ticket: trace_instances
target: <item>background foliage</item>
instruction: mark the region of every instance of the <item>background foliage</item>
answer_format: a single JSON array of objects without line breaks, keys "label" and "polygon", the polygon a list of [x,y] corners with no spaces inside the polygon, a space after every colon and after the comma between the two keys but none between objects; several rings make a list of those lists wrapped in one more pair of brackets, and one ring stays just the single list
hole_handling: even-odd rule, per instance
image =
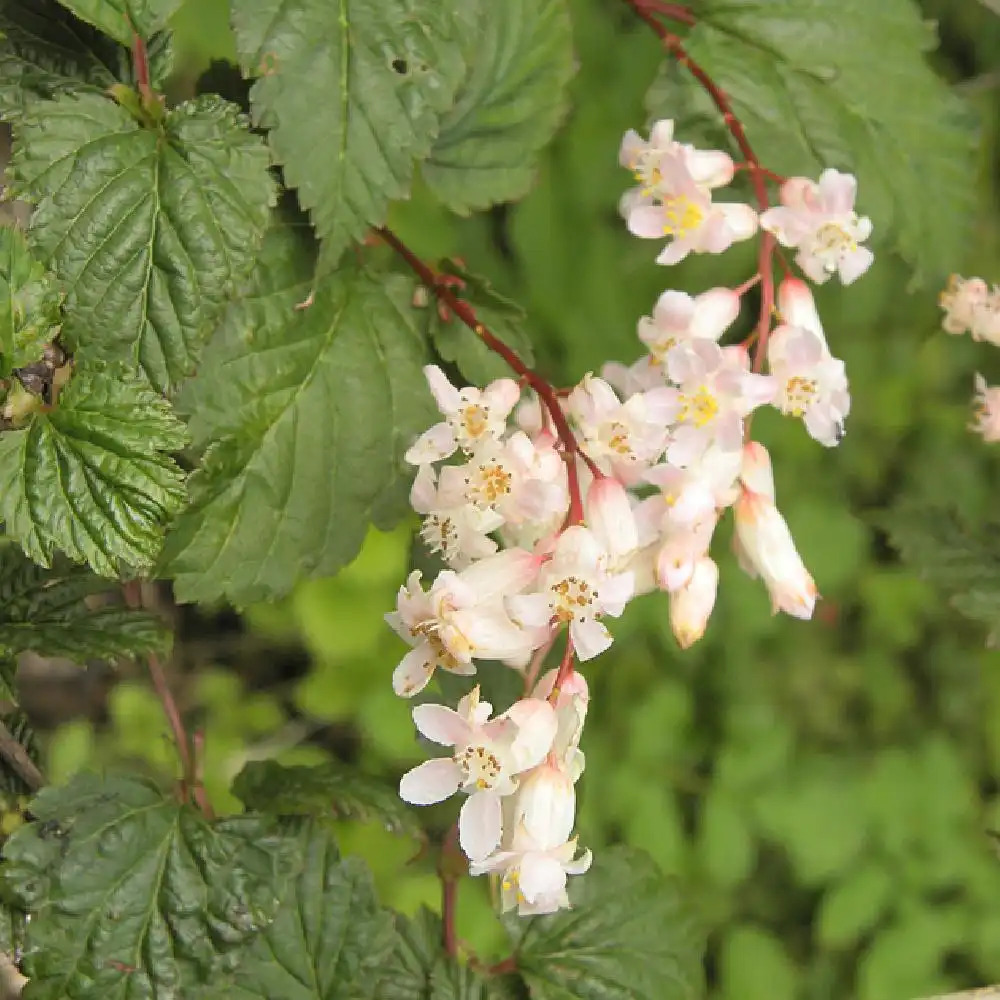
[{"label": "background foliage", "polygon": [[[948,175],[954,108],[933,106],[911,126],[943,175],[884,178],[876,161],[861,164],[861,207],[881,225],[921,225],[927,214],[947,238],[910,253],[929,281],[909,295],[910,268],[885,252],[865,279],[847,291],[824,287],[817,296],[834,352],[846,359],[855,402],[844,444],[833,453],[816,447],[795,423],[761,413],[754,426],[775,457],[779,501],[824,597],[815,622],[770,617],[765,593],[723,557],[720,603],[704,641],[682,654],[671,639],[665,603],[654,596],[635,603],[615,630],[617,644],[588,675],[595,695],[584,743],[589,768],[582,789],[581,838],[608,859],[589,879],[613,876],[616,840],[642,847],[682,882],[710,932],[709,972],[714,1000],[901,1000],[1000,979],[1000,869],[988,831],[1000,827],[1000,661],[983,642],[1000,617],[977,559],[944,575],[929,538],[954,551],[989,514],[1000,458],[965,432],[974,370],[1000,381],[1000,354],[939,332],[935,287],[944,266],[1000,278],[1000,220],[996,200],[1000,26],[979,3],[926,0],[925,13],[942,19],[937,68],[960,84],[981,112],[980,176],[973,239],[934,214],[935,198],[965,181]],[[614,160],[621,132],[662,107],[662,89],[646,94],[661,59],[655,41],[618,0],[573,0],[572,27],[578,61],[565,128],[544,152],[535,186],[518,205],[466,220],[436,207],[432,194],[446,172],[484,157],[470,138],[489,126],[452,112],[411,200],[392,209],[391,224],[423,256],[457,255],[527,309],[537,361],[558,382],[571,383],[609,358],[636,357],[635,322],[668,282],[691,289],[745,278],[753,249],[686,263],[669,277],[622,228],[614,204],[627,179]],[[358,559],[335,579],[314,579],[277,604],[251,604],[243,613],[184,610],[175,656],[184,702],[206,733],[206,786],[218,809],[238,810],[230,782],[250,760],[275,756],[285,766],[350,760],[391,779],[420,757],[406,707],[387,683],[400,648],[382,621],[410,559],[412,524],[391,531],[370,531]],[[175,767],[157,700],[138,673],[73,704],[74,714],[54,712],[44,754],[55,782],[91,763],[131,763],[160,776]],[[412,915],[414,962],[440,887],[412,826],[366,822],[364,805],[337,821],[341,850],[368,860],[382,901]],[[819,36],[776,63],[768,53],[727,82],[768,166],[811,171],[809,156],[839,160],[833,139],[812,151],[789,145],[787,118],[755,119],[753,81],[772,65],[790,74],[806,106],[824,42]],[[220,2],[190,0],[176,12],[173,89],[184,97],[213,58],[253,58],[254,39],[233,40]],[[844,130],[868,128],[923,81],[896,78],[891,55],[867,63],[842,112]],[[481,880],[463,885],[459,931],[483,956],[503,955],[506,945]],[[191,491],[205,517],[187,552],[215,552],[212,523],[224,523],[233,498],[206,478]],[[725,68],[725,38],[715,37],[710,8],[745,6],[743,30],[752,34],[754,5],[704,4],[710,15],[696,54]],[[445,86],[488,89],[493,64],[473,59],[474,67],[453,67]],[[493,146],[489,169],[518,197],[531,180]],[[286,252],[269,288],[276,301],[306,293]],[[571,67],[551,64],[543,48],[524,76],[554,90]],[[529,979],[560,939],[558,925],[525,946]],[[205,356],[207,365],[239,363],[236,333]],[[338,241],[359,234],[347,212],[318,223]],[[253,99],[281,108],[281,76],[260,83]],[[63,426],[40,427],[72,451],[72,411]],[[319,832],[300,832],[320,865],[329,850]],[[169,470],[156,469],[165,507],[175,502]],[[167,384],[181,370],[149,364],[150,380]],[[227,996],[249,1000],[259,986],[234,980]],[[481,206],[472,188],[453,198],[458,211]],[[256,455],[243,428],[232,430],[232,448]],[[704,111],[692,94],[685,121],[702,128]],[[123,328],[115,343],[131,351],[139,334]],[[559,985],[537,981],[538,997],[558,996]],[[464,349],[436,330],[440,351]],[[252,602],[270,594],[250,588],[234,597]],[[305,883],[286,905],[309,905]],[[438,830],[449,821],[446,808],[429,815]],[[525,30],[566,31],[568,27],[525,23]],[[916,44],[922,29],[914,19],[905,44]],[[445,984],[461,973],[447,968],[433,972]],[[937,569],[926,583],[913,566]],[[889,537],[913,560],[902,564]],[[266,311],[267,295],[245,308]],[[156,430],[170,445],[171,425]],[[568,112],[553,104],[551,122]]]}]

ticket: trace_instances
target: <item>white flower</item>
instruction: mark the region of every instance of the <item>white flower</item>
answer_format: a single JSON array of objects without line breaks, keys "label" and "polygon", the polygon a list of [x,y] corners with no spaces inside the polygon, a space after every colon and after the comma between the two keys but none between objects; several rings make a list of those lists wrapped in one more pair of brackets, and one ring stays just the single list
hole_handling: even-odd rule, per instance
[{"label": "white flower", "polygon": [[741,460],[739,452],[711,446],[696,461],[685,469],[666,463],[656,466],[646,473],[644,480],[658,487],[665,507],[663,516],[666,522],[678,526],[689,525],[718,508],[729,506],[736,498],[734,487],[740,471]]},{"label": "white flower", "polygon": [[547,850],[536,847],[524,830],[517,832],[509,849],[499,851],[481,862],[474,862],[470,867],[470,874],[501,873],[501,906],[504,913],[516,908],[521,916],[549,914],[570,906],[566,890],[567,876],[583,874],[591,867],[592,855],[589,850],[576,858],[577,840],[573,838],[558,846]]},{"label": "white flower", "polygon": [[597,538],[602,540],[612,566],[631,555],[638,545],[638,531],[634,518],[628,492],[618,480],[603,476],[593,480],[587,491],[585,505],[585,520]]},{"label": "white flower", "polygon": [[681,525],[673,524],[665,518],[663,539],[656,555],[655,573],[658,587],[673,594],[690,583],[700,561],[708,552],[718,519],[718,513],[713,509],[690,523]]},{"label": "white flower", "polygon": [[613,641],[607,629],[598,619],[603,614],[619,616],[633,593],[633,581],[630,573],[613,574],[607,571],[609,556],[607,549],[589,528],[573,524],[559,536],[549,561],[543,566],[538,578],[537,593],[522,594],[508,598],[507,605],[514,618],[525,626],[539,628],[552,622],[567,623],[578,657],[582,661],[592,658],[609,647]]},{"label": "white flower", "polygon": [[668,462],[684,469],[696,462],[713,443],[723,450],[738,451],[743,443],[743,418],[758,406],[771,400],[776,389],[771,377],[750,373],[747,353],[740,346],[722,348],[708,340],[699,339],[674,348],[668,356],[668,375],[680,387],[674,391],[678,412],[666,456]]},{"label": "white flower", "polygon": [[738,471],[739,478],[746,488],[775,502],[775,490],[772,465],[768,451],[762,443],[754,441],[748,441],[744,446]]},{"label": "white flower", "polygon": [[523,432],[517,431],[505,441],[486,441],[475,450],[466,465],[442,467],[440,475],[440,491],[443,500],[452,505],[467,504],[481,511],[494,511],[499,517],[491,530],[503,524],[519,525],[526,521],[546,521],[565,514],[569,502],[565,465],[561,455],[555,450],[550,435],[540,433],[534,442]]},{"label": "white flower", "polygon": [[818,183],[803,177],[793,177],[784,182],[780,191],[781,205],[767,210],[760,217],[760,227],[773,233],[782,245],[799,249],[795,261],[805,274],[816,283],[824,283],[836,272],[844,285],[853,282],[869,268],[874,259],[872,252],[860,244],[871,235],[872,225],[868,217],[859,217],[854,210],[857,183],[855,176],[827,168],[821,175]]},{"label": "white flower", "polygon": [[760,575],[768,589],[774,609],[804,619],[812,617],[817,593],[815,583],[805,567],[797,551],[787,524],[769,497],[745,489],[735,504],[735,544],[742,564],[752,576]]},{"label": "white flower", "polygon": [[649,142],[642,140],[638,133],[631,129],[626,132],[620,148],[619,163],[631,171],[640,185],[639,192],[644,195],[657,194],[663,182],[660,161],[664,154],[681,157],[695,182],[707,190],[728,184],[734,176],[735,166],[731,157],[722,151],[714,150],[698,150],[690,144],[681,144],[673,139],[674,122],[670,119],[657,121],[651,128]]},{"label": "white flower", "polygon": [[537,849],[549,850],[567,842],[575,823],[576,800],[573,775],[558,764],[550,753],[550,758],[523,775],[512,801],[512,821],[514,828],[522,827]]},{"label": "white flower", "polygon": [[982,279],[977,277],[965,279],[955,273],[949,277],[948,287],[939,294],[939,303],[945,314],[942,321],[943,330],[951,334],[961,334],[974,329],[977,323],[977,313],[986,303],[990,293],[987,283]]},{"label": "white flower", "polygon": [[975,377],[976,399],[975,421],[970,425],[970,429],[981,435],[985,441],[991,443],[1000,441],[1000,387],[989,387],[982,375],[977,373]]},{"label": "white flower", "polygon": [[713,204],[711,195],[706,187],[698,184],[683,155],[667,153],[660,156],[657,165],[660,179],[654,194],[646,195],[637,189],[626,193],[620,206],[630,232],[642,238],[655,239],[670,237],[670,241],[657,258],[657,263],[666,265],[680,262],[691,252],[721,254],[735,242],[752,237],[757,230],[757,215],[749,206],[741,203]]},{"label": "white flower", "polygon": [[580,429],[581,443],[588,455],[625,483],[636,482],[646,467],[657,459],[662,452],[667,439],[667,425],[676,413],[675,393],[666,386],[635,394],[622,403],[608,382],[588,374],[569,396],[566,407]]},{"label": "white flower", "polygon": [[734,290],[720,287],[709,290],[694,297],[682,291],[667,290],[659,297],[651,316],[643,316],[638,323],[638,337],[649,349],[652,357],[658,364],[665,364],[668,352],[677,345],[695,339],[705,339],[716,342],[735,320],[740,312],[740,297]]},{"label": "white flower", "polygon": [[412,465],[428,464],[448,457],[459,448],[469,454],[484,440],[499,440],[505,430],[507,418],[520,398],[520,389],[514,380],[507,378],[494,381],[483,390],[469,386],[460,390],[451,384],[439,367],[431,365],[424,367],[424,373],[439,409],[446,419],[424,432],[405,454],[405,460]]},{"label": "white flower", "polygon": [[420,465],[409,496],[413,510],[424,515],[419,536],[429,551],[440,556],[453,569],[463,569],[473,561],[497,552],[497,544],[488,536],[505,522],[503,516],[490,507],[483,508],[445,496],[436,481],[436,473],[432,465]]},{"label": "white flower", "polygon": [[670,599],[670,618],[672,630],[679,646],[684,650],[702,637],[715,604],[719,578],[718,567],[711,558],[704,556],[696,562],[690,578],[686,584],[672,593]]},{"label": "white flower", "polygon": [[629,366],[616,362],[608,362],[603,365],[601,371],[601,378],[605,381],[623,398],[627,398],[635,394],[663,387],[665,375],[663,368],[651,355],[647,354],[642,356]]},{"label": "white flower", "polygon": [[503,607],[503,596],[516,593],[532,581],[538,571],[538,559],[526,551],[511,548],[484,559],[460,573],[442,571],[426,593],[420,585],[421,573],[415,570],[397,595],[397,611],[384,616],[391,627],[414,648],[403,658],[393,675],[394,690],[401,696],[410,697],[424,688],[437,667],[462,675],[475,674],[472,658],[503,659],[521,656],[537,643],[537,633],[520,628],[510,620]]},{"label": "white flower", "polygon": [[538,765],[548,752],[556,733],[555,710],[544,701],[525,699],[517,703],[506,713],[491,722],[492,705],[479,701],[478,686],[460,701],[457,712],[443,705],[425,704],[413,708],[413,719],[420,733],[440,745],[454,747],[454,755],[427,761],[406,773],[401,779],[399,792],[402,799],[412,804],[425,805],[443,801],[460,789],[469,794],[459,816],[460,845],[469,858],[475,860],[484,858],[500,845],[503,828],[501,797],[514,793],[518,775]]}]

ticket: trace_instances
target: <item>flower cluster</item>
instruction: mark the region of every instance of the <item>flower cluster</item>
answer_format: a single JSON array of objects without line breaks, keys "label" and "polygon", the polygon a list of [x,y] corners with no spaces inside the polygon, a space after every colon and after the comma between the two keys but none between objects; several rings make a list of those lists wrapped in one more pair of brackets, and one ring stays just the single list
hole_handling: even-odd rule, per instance
[{"label": "flower cluster", "polygon": [[[787,275],[776,290],[778,324],[772,329],[773,276],[756,275],[738,289],[716,287],[695,295],[668,289],[638,322],[638,337],[647,352],[631,365],[609,364],[568,391],[555,391],[503,348],[521,380],[499,379],[482,388],[455,386],[438,366],[424,370],[442,419],[417,438],[404,457],[417,469],[410,502],[422,518],[420,537],[445,566],[431,582],[412,572],[387,620],[411,648],[394,671],[393,689],[407,699],[422,692],[437,670],[473,676],[486,660],[497,661],[523,674],[524,697],[496,716],[476,685],[456,707],[422,702],[412,712],[419,733],[449,750],[404,775],[399,794],[411,804],[437,803],[460,791],[459,840],[473,873],[498,875],[504,909],[543,914],[567,905],[567,877],[587,870],[591,855],[576,848],[574,787],[585,767],[579,742],[590,696],[576,665],[597,658],[614,640],[607,626],[635,596],[656,590],[668,594],[671,629],[684,649],[702,637],[716,601],[720,573],[710,551],[716,527],[727,510],[733,509],[735,552],[744,571],[763,580],[775,611],[811,618],[818,592],[776,504],[770,456],[749,434],[752,413],[767,405],[802,422],[808,435],[829,448],[840,442],[851,403],[844,363],[832,355],[807,282]],[[854,213],[855,178],[827,169],[817,183],[794,177],[781,183],[780,205],[758,214],[744,203],[713,201],[713,192],[731,182],[738,168],[729,155],[676,142],[671,121],[655,124],[648,141],[629,131],[619,155],[639,184],[620,201],[630,231],[640,237],[668,240],[657,262],[673,264],[691,253],[719,253],[763,228],[797,252],[795,260],[806,276],[819,283],[836,273],[846,285],[860,276],[873,259],[862,243],[872,226]],[[742,297],[759,281],[767,291],[758,328],[744,342],[722,343],[742,313]],[[561,664],[539,678],[544,662],[561,637]]]},{"label": "flower cluster", "polygon": [[[946,289],[938,297],[943,312],[942,327],[945,332],[956,335],[969,332],[974,340],[987,342],[1000,347],[1000,286],[989,287],[983,279],[978,277],[967,279],[952,274]],[[969,428],[979,434],[989,443],[1000,441],[1000,387],[989,387],[984,377],[977,372],[974,377],[974,418]]]}]

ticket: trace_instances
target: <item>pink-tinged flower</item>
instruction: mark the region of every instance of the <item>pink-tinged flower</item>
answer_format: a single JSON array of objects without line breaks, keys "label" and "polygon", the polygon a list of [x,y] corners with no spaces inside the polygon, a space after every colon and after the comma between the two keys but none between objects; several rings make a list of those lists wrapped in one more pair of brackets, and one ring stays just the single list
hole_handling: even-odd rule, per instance
[{"label": "pink-tinged flower", "polygon": [[781,205],[767,210],[760,217],[760,227],[774,234],[782,245],[799,249],[795,261],[805,274],[816,283],[823,283],[838,273],[843,284],[851,283],[867,271],[874,259],[872,252],[860,244],[870,236],[873,227],[868,217],[859,217],[854,210],[857,182],[855,176],[827,168],[821,175],[818,183],[803,177],[791,177],[783,184],[780,191]]},{"label": "pink-tinged flower", "polygon": [[745,489],[735,504],[735,544],[741,563],[751,576],[759,575],[763,579],[771,598],[773,608],[802,619],[811,618],[817,596],[817,590],[797,551],[787,524],[772,501],[767,497]]},{"label": "pink-tinged flower", "polygon": [[961,334],[973,330],[976,325],[976,314],[986,303],[990,293],[987,283],[979,277],[965,279],[956,274],[952,274],[949,279],[947,288],[939,294],[939,303],[944,312],[941,329],[950,334]]},{"label": "pink-tinged flower", "polygon": [[448,457],[458,448],[470,454],[483,440],[499,440],[505,430],[507,418],[520,398],[520,389],[513,379],[505,378],[494,381],[482,390],[471,386],[459,389],[452,385],[438,366],[428,365],[424,370],[430,389],[445,420],[433,426],[418,438],[404,456],[407,462],[414,465],[429,464]]},{"label": "pink-tinged flower", "polygon": [[433,465],[420,465],[409,496],[413,510],[423,515],[420,537],[429,551],[440,556],[451,567],[459,570],[468,566],[475,560],[491,555],[497,551],[497,544],[488,536],[505,522],[503,516],[491,508],[483,508],[442,495]]},{"label": "pink-tinged flower", "polygon": [[412,647],[397,667],[393,676],[393,687],[398,695],[410,698],[424,688],[437,668],[461,675],[475,674],[472,658],[499,659],[515,658],[529,652],[537,642],[537,633],[520,628],[510,620],[502,605],[504,596],[518,592],[533,581],[538,571],[538,559],[526,551],[511,549],[483,559],[460,573],[442,571],[426,593],[420,585],[421,573],[415,570],[397,595],[397,611],[385,615],[387,623]]},{"label": "pink-tinged flower", "polygon": [[644,141],[636,131],[630,129],[625,134],[620,148],[619,161],[620,165],[630,170],[639,184],[639,192],[644,195],[657,194],[663,182],[659,161],[663,155],[680,156],[695,182],[707,190],[729,184],[735,174],[735,166],[731,157],[724,152],[716,150],[698,150],[690,144],[681,144],[673,139],[674,125],[673,120],[659,120],[651,127],[649,142]]},{"label": "pink-tinged flower", "polygon": [[606,382],[623,398],[654,389],[663,388],[665,375],[662,365],[656,362],[651,355],[645,354],[629,366],[616,362],[607,362],[602,367],[600,377]]},{"label": "pink-tinged flower", "polygon": [[687,525],[677,525],[665,520],[662,541],[656,556],[656,578],[659,588],[673,594],[690,583],[699,562],[708,552],[718,519],[718,513],[714,510]]},{"label": "pink-tinged flower", "polygon": [[674,591],[670,597],[670,620],[673,633],[680,647],[686,649],[703,636],[716,601],[719,576],[718,567],[711,558],[704,556],[696,562],[691,577],[684,586]]},{"label": "pink-tinged flower", "polygon": [[638,323],[638,338],[647,346],[654,361],[665,365],[668,352],[677,345],[696,339],[703,339],[718,342],[722,335],[735,320],[740,312],[740,297],[734,290],[720,287],[712,289],[693,297],[683,291],[667,290],[659,297],[651,316],[642,317]]},{"label": "pink-tinged flower", "polygon": [[985,441],[991,443],[1000,441],[1000,387],[989,387],[982,375],[977,373],[975,379],[976,397],[975,401],[976,407],[974,423],[970,424],[970,429],[981,435]]},{"label": "pink-tinged flower", "polygon": [[586,494],[585,511],[586,522],[598,539],[602,540],[611,563],[615,564],[632,553],[638,545],[638,533],[627,489],[617,480],[610,477],[601,477],[593,480]]},{"label": "pink-tinged flower", "polygon": [[503,832],[502,797],[516,791],[518,775],[537,766],[547,755],[556,733],[555,710],[544,701],[525,699],[517,703],[505,714],[491,721],[492,705],[479,701],[478,686],[458,703],[458,712],[438,704],[424,704],[413,708],[413,719],[420,733],[432,742],[454,748],[453,756],[428,760],[402,776],[399,792],[403,800],[416,805],[426,805],[442,801],[461,789],[469,795],[460,812],[459,825],[460,844],[470,860],[484,859],[499,846]]},{"label": "pink-tinged flower", "polygon": [[739,473],[740,480],[746,489],[763,496],[774,502],[775,498],[775,490],[772,465],[768,451],[759,441],[749,441],[744,445]]},{"label": "pink-tinged flower", "polygon": [[550,755],[548,759],[524,774],[513,797],[511,809],[513,828],[522,827],[538,850],[549,850],[567,842],[575,823],[576,800],[573,775],[564,770]]},{"label": "pink-tinged flower", "polygon": [[[578,671],[572,670],[564,679],[555,703],[557,722],[557,733],[550,752],[575,783],[584,770],[584,758],[579,746],[589,704],[589,690],[585,677]],[[540,678],[531,694],[534,699],[549,699],[559,670],[553,668]]]},{"label": "pink-tinged flower", "polygon": [[475,450],[467,464],[442,467],[440,474],[440,491],[443,500],[451,506],[467,504],[481,511],[493,511],[499,516],[494,529],[502,524],[519,525],[526,521],[547,521],[565,514],[569,502],[565,463],[554,447],[551,436],[543,433],[533,441],[523,432],[517,431],[504,441],[486,441]]},{"label": "pink-tinged flower", "polygon": [[582,447],[593,460],[627,485],[637,481],[645,469],[662,454],[667,436],[667,426],[678,410],[674,391],[665,386],[632,395],[622,403],[608,382],[588,374],[574,389],[567,400],[567,410],[579,428]]},{"label": "pink-tinged flower", "polygon": [[520,916],[544,915],[570,906],[566,887],[568,876],[582,874],[590,869],[593,854],[588,850],[576,858],[578,840],[574,838],[558,846],[547,850],[536,847],[528,834],[522,831],[517,832],[509,849],[502,850],[481,861],[470,864],[470,875],[493,873],[501,874],[501,908],[504,913],[516,908]]},{"label": "pink-tinged flower", "polygon": [[771,401],[776,390],[772,377],[750,373],[747,352],[738,346],[722,348],[708,340],[693,340],[672,350],[668,358],[668,371],[671,379],[679,388],[673,390],[678,411],[666,453],[667,462],[684,469],[696,463],[713,444],[726,451],[740,451],[743,440],[743,418],[759,405]]},{"label": "pink-tinged flower", "polygon": [[664,154],[659,158],[658,167],[661,179],[654,196],[647,196],[638,191],[626,192],[620,207],[631,233],[641,238],[656,239],[670,236],[670,241],[657,258],[657,263],[666,265],[679,263],[691,252],[720,254],[737,242],[752,237],[757,230],[757,215],[748,205],[740,203],[713,204],[710,192],[693,177],[684,157],[680,155]]},{"label": "pink-tinged flower", "polygon": [[684,469],[665,463],[654,467],[645,475],[645,481],[658,486],[663,504],[661,529],[666,525],[681,527],[691,524],[720,508],[728,506],[736,499],[735,484],[739,474],[741,461],[739,452],[711,446],[692,464]]},{"label": "pink-tinged flower", "polygon": [[611,635],[599,619],[602,615],[619,616],[633,593],[633,580],[630,573],[612,573],[608,572],[609,553],[593,531],[579,524],[566,529],[557,540],[550,559],[542,568],[538,578],[536,593],[521,594],[508,598],[506,606],[516,621],[529,628],[538,628],[554,623],[567,623],[579,660],[584,661],[597,655],[612,645]]}]

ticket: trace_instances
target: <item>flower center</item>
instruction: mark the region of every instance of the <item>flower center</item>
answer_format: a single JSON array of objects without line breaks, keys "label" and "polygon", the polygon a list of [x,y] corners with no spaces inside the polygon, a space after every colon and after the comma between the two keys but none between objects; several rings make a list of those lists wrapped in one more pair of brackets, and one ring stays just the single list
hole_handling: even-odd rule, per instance
[{"label": "flower center", "polygon": [[609,426],[610,433],[607,443],[609,449],[619,455],[626,457],[630,457],[633,453],[629,438],[629,431],[627,427],[620,422],[616,421]]},{"label": "flower center", "polygon": [[445,561],[449,562],[458,554],[459,546],[459,534],[457,526],[450,515],[439,513],[432,513],[424,518],[420,532],[423,542],[432,553],[440,553]]},{"label": "flower center", "polygon": [[792,376],[786,381],[785,390],[785,412],[800,418],[813,405],[817,392],[817,383],[815,379],[799,376]]},{"label": "flower center", "polygon": [[719,404],[715,397],[703,384],[692,394],[681,394],[680,399],[682,405],[678,418],[679,422],[692,424],[698,428],[704,427],[714,419],[719,411]]},{"label": "flower center", "polygon": [[859,245],[844,226],[838,223],[828,222],[821,226],[813,236],[812,247],[812,254],[824,259],[824,269],[830,272],[837,270],[837,263],[846,253],[856,251]]},{"label": "flower center", "polygon": [[511,493],[512,475],[500,462],[487,462],[481,464],[466,481],[468,486],[466,495],[469,502],[484,506],[490,506],[494,504],[502,497]]},{"label": "flower center", "polygon": [[597,590],[586,581],[576,576],[569,576],[550,586],[551,602],[555,617],[562,622],[570,622],[577,618],[582,619],[586,617],[586,611],[594,604],[598,597]]},{"label": "flower center", "polygon": [[674,195],[663,198],[663,234],[683,238],[701,225],[705,218],[705,213],[699,205],[686,195]]},{"label": "flower center", "polygon": [[459,665],[458,660],[446,647],[438,632],[439,622],[435,619],[426,619],[411,627],[410,631],[413,636],[423,638],[429,645],[436,659],[436,664],[447,670],[455,670]]},{"label": "flower center", "polygon": [[459,410],[457,416],[457,429],[460,442],[466,450],[470,450],[466,445],[475,443],[487,433],[489,425],[489,411],[487,407],[478,403],[469,403]]},{"label": "flower center", "polygon": [[502,770],[502,766],[497,756],[484,745],[467,746],[454,757],[464,775],[464,784],[473,785],[478,789],[489,789],[493,787]]}]

